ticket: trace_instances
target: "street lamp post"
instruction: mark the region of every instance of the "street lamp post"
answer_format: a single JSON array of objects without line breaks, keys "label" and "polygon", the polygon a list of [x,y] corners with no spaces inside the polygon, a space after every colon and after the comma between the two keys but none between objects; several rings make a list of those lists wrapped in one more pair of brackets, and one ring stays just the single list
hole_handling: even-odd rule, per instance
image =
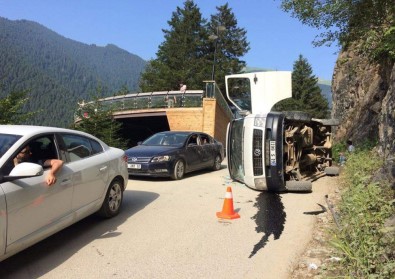
[{"label": "street lamp post", "polygon": [[219,34],[220,30],[221,32],[226,30],[226,27],[224,26],[217,26],[216,29],[216,34],[213,34],[209,36],[210,41],[211,40],[215,40],[214,55],[212,69],[212,79],[214,82],[215,75],[214,77],[215,73],[216,55],[218,42]]},{"label": "street lamp post", "polygon": [[218,40],[219,36],[219,34],[220,30],[221,32],[226,30],[226,27],[224,26],[217,26],[216,29],[216,34],[213,34],[209,36],[210,41],[211,40],[215,40],[214,54],[213,58],[212,73],[211,79],[213,83],[212,94],[211,94],[213,97],[214,90],[215,76],[215,72],[216,56]]}]

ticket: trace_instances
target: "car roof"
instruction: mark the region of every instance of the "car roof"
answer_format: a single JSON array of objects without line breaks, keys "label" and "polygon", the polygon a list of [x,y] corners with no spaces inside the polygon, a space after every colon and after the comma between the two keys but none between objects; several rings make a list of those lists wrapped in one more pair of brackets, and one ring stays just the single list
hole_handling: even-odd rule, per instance
[{"label": "car roof", "polygon": [[205,134],[204,132],[192,131],[164,131],[156,133],[159,134],[183,134],[188,135],[197,133],[200,134]]},{"label": "car roof", "polygon": [[74,133],[86,136],[97,139],[97,138],[87,133],[75,130],[63,128],[45,126],[25,125],[0,125],[0,133],[6,134],[10,134],[19,135],[23,137],[28,137],[43,133],[53,133],[57,132],[68,133]]}]

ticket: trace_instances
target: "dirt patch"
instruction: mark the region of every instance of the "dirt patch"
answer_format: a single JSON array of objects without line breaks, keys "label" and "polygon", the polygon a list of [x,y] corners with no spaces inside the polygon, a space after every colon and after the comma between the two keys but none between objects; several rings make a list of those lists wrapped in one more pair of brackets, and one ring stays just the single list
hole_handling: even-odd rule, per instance
[{"label": "dirt patch", "polygon": [[294,279],[315,278],[324,278],[323,274],[326,270],[326,267],[333,261],[337,261],[340,259],[335,256],[335,249],[330,245],[329,241],[331,236],[330,231],[336,230],[337,226],[336,222],[338,218],[336,214],[337,210],[336,206],[341,198],[339,187],[339,178],[336,178],[337,185],[334,191],[327,196],[325,207],[326,211],[318,215],[315,224],[312,236],[312,239],[307,246],[304,252],[294,266],[290,278]]}]

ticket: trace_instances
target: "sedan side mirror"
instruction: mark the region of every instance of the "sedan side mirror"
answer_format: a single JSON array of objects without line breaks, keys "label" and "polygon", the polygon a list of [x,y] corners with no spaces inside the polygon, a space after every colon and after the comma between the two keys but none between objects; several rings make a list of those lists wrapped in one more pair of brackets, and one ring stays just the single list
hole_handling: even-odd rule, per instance
[{"label": "sedan side mirror", "polygon": [[41,176],[43,173],[43,168],[41,165],[33,163],[25,162],[19,164],[13,168],[9,175],[6,175],[0,178],[2,182],[13,181],[19,179]]}]

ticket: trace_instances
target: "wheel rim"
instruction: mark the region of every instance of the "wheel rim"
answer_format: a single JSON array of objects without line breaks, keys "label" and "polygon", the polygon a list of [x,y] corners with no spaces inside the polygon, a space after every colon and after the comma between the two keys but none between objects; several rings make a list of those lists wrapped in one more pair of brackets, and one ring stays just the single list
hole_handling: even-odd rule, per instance
[{"label": "wheel rim", "polygon": [[110,210],[114,212],[117,211],[121,204],[122,196],[122,189],[119,183],[114,183],[111,188],[109,195],[108,201]]},{"label": "wheel rim", "polygon": [[181,178],[183,176],[184,172],[184,165],[182,161],[178,161],[180,162],[177,162],[176,167],[176,174],[177,178]]},{"label": "wheel rim", "polygon": [[216,156],[215,163],[215,167],[217,170],[220,169],[221,165],[220,158],[219,156]]}]

